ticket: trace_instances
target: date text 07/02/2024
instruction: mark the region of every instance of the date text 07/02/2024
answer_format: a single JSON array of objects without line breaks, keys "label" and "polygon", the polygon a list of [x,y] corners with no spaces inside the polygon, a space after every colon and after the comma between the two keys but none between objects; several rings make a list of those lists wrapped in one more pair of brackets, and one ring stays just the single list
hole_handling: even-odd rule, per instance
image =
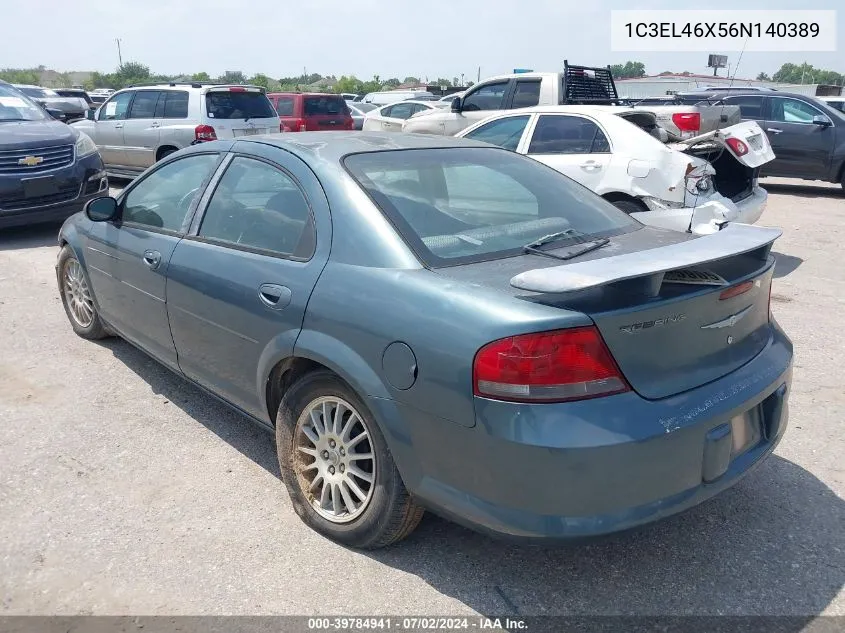
[{"label": "date text 07/02/2024", "polygon": [[527,629],[527,623],[519,619],[487,617],[399,617],[395,618],[385,617],[362,617],[316,617],[308,619],[308,630],[315,631],[349,631],[372,630],[421,631],[470,630],[507,630],[511,631]]}]

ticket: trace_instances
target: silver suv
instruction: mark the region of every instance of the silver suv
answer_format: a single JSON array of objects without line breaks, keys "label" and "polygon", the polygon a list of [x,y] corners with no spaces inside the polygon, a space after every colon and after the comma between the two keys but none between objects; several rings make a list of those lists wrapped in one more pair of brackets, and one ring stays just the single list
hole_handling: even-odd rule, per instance
[{"label": "silver suv", "polygon": [[280,132],[280,119],[262,87],[254,86],[175,82],[131,87],[116,92],[85,120],[72,124],[92,137],[98,147],[108,174],[116,177],[133,178],[162,158],[184,147],[209,140],[235,138],[241,136]]}]

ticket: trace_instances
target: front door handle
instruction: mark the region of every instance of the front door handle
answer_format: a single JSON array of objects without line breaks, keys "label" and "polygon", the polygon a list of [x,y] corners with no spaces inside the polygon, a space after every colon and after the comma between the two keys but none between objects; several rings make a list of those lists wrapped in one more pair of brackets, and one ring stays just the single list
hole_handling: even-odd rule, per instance
[{"label": "front door handle", "polygon": [[595,161],[587,161],[579,166],[586,170],[592,170],[601,169],[601,164]]},{"label": "front door handle", "polygon": [[261,285],[258,290],[258,295],[261,302],[266,306],[277,311],[284,308],[291,302],[291,291],[288,287],[277,284],[271,284],[267,283]]},{"label": "front door handle", "polygon": [[767,128],[766,130],[767,132],[777,134],[782,133],[783,130],[775,128]]},{"label": "front door handle", "polygon": [[146,250],[143,255],[143,261],[150,269],[154,270],[158,268],[161,262],[161,253],[157,251],[151,250]]},{"label": "front door handle", "polygon": [[124,125],[121,121],[121,123],[116,123],[114,126],[115,129],[120,129],[124,127]]},{"label": "front door handle", "polygon": [[161,127],[160,126],[160,122],[156,121],[152,122],[150,127],[155,128]]}]

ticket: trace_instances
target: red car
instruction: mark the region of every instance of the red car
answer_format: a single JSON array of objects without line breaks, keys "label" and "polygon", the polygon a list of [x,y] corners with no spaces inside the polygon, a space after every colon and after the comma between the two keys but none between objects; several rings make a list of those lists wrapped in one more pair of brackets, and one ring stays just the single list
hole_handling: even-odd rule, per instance
[{"label": "red car", "polygon": [[269,98],[280,117],[282,131],[291,132],[337,130],[354,130],[354,121],[342,95],[315,93],[267,93]]}]

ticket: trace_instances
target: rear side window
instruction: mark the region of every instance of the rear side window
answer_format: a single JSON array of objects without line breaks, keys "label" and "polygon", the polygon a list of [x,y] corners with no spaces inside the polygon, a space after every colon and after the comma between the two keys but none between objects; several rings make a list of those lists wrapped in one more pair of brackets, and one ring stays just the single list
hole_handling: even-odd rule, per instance
[{"label": "rear side window", "polygon": [[279,116],[293,116],[294,112],[294,101],[293,97],[278,97],[276,104],[276,110]]},{"label": "rear side window", "polygon": [[156,105],[159,99],[160,91],[138,91],[135,96],[130,108],[128,118],[131,119],[154,118],[156,110]]},{"label": "rear side window", "polygon": [[252,92],[235,90],[211,91],[207,92],[205,97],[207,114],[210,118],[219,119],[273,118],[278,116],[264,92]]},{"label": "rear side window", "polygon": [[486,124],[465,135],[465,138],[470,138],[479,141],[490,143],[512,151],[516,150],[529,119],[528,115],[515,116],[499,119]]},{"label": "rear side window", "polygon": [[529,149],[529,154],[575,154],[606,153],[610,151],[609,143],[607,138],[598,126],[590,120],[580,117],[555,115],[540,116],[534,131]]},{"label": "rear side window", "polygon": [[227,169],[210,200],[198,234],[205,238],[239,245],[244,247],[307,259],[313,255],[316,242],[314,225],[308,204],[302,192],[292,178],[278,168],[258,160],[237,156]]},{"label": "rear side window", "polygon": [[759,96],[748,95],[746,96],[733,96],[723,99],[727,105],[734,105],[740,107],[741,115],[741,119],[746,119],[759,120],[763,118],[763,97]]},{"label": "rear side window", "polygon": [[535,106],[539,104],[541,81],[517,81],[511,106],[515,109]]},{"label": "rear side window", "polygon": [[396,103],[390,110],[390,114],[385,116],[398,119],[409,119],[415,111],[414,106],[416,104],[408,103]]},{"label": "rear side window", "polygon": [[162,118],[187,118],[188,114],[189,94],[185,91],[163,91],[157,106],[156,116]]},{"label": "rear side window", "polygon": [[304,97],[304,112],[305,116],[326,116],[347,115],[348,111],[347,106],[341,96],[328,96],[308,96]]}]

